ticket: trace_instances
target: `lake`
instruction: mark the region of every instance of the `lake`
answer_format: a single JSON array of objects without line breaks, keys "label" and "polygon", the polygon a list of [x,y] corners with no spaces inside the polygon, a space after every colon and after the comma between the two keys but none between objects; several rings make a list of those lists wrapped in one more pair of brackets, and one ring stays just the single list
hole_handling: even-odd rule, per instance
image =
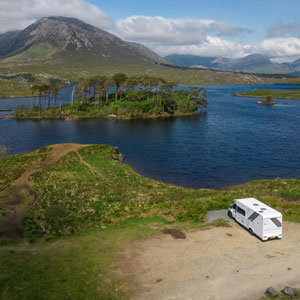
[{"label": "lake", "polygon": [[[0,143],[9,147],[13,153],[19,153],[31,151],[45,145],[67,142],[105,144],[117,146],[126,157],[125,162],[132,166],[136,171],[146,176],[178,185],[196,188],[218,188],[244,183],[254,179],[271,178],[300,178],[300,101],[286,100],[276,100],[278,104],[270,107],[255,105],[256,98],[241,98],[232,96],[233,93],[250,91],[260,88],[279,90],[299,89],[299,85],[278,85],[245,85],[205,86],[208,92],[208,106],[198,114],[188,117],[148,120],[119,121],[94,119],[77,121],[47,120],[34,121],[0,120]],[[15,110],[17,105],[25,104],[30,105],[30,99],[0,99],[0,108]],[[66,103],[70,100],[72,87],[68,87],[61,92],[58,102]],[[0,113],[0,117],[8,113]]]}]

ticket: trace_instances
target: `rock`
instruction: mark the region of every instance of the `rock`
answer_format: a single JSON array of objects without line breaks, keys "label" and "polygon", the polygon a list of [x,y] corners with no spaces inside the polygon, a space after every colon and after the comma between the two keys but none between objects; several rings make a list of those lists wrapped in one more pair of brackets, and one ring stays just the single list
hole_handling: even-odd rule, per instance
[{"label": "rock", "polygon": [[118,147],[114,147],[114,153],[116,156],[113,160],[116,162],[123,163],[123,162],[125,159],[125,155],[123,155],[123,154],[119,152],[119,148]]},{"label": "rock", "polygon": [[269,287],[265,292],[266,295],[270,297],[276,297],[278,296],[278,292],[272,287]]},{"label": "rock", "polygon": [[111,119],[115,119],[118,117],[114,114],[111,114],[107,116],[107,118]]},{"label": "rock", "polygon": [[289,287],[285,287],[281,292],[286,295],[291,296],[291,297],[299,295],[299,293],[297,289]]},{"label": "rock", "polygon": [[186,239],[186,234],[183,232],[179,230],[173,229],[164,228],[166,229],[162,230],[162,233],[166,234],[170,234],[172,236],[176,239]]},{"label": "rock", "polygon": [[261,101],[258,101],[254,104],[261,105],[268,105],[266,106],[270,105],[273,105],[278,104],[274,101],[268,101],[270,102],[263,100],[259,100]]}]

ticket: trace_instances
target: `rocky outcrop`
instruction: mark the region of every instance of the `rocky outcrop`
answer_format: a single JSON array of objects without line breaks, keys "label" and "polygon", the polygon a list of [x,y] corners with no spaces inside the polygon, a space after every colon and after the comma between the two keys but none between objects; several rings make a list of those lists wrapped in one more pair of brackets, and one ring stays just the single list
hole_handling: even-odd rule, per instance
[{"label": "rocky outcrop", "polygon": [[292,297],[299,295],[299,293],[297,289],[289,287],[285,287],[281,292],[286,295]]},{"label": "rocky outcrop", "polygon": [[272,287],[270,287],[266,290],[265,294],[269,297],[273,298],[278,296],[278,292]]}]

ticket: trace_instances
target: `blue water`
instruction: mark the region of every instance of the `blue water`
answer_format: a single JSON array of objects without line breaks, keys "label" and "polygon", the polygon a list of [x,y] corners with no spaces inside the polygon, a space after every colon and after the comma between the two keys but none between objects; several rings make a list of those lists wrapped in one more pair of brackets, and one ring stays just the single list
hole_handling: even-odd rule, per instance
[{"label": "blue water", "polygon": [[[27,152],[45,145],[67,142],[109,144],[114,146],[118,146],[121,152],[126,155],[126,162],[141,174],[163,181],[185,186],[197,188],[219,188],[247,182],[254,179],[269,178],[300,178],[300,101],[286,100],[277,100],[278,105],[270,107],[255,105],[257,99],[232,97],[232,93],[243,91],[249,91],[259,88],[267,88],[275,90],[300,89],[298,85],[260,85],[254,86],[235,85],[207,86],[209,106],[195,116],[164,119],[124,121],[98,120],[65,121],[55,120],[29,121],[5,120],[0,120],[0,144],[4,144],[12,149],[13,153]],[[10,108],[14,110],[16,106],[25,103],[30,106],[30,99],[0,99],[0,108]],[[69,102],[72,86],[63,91],[57,102]],[[6,114],[0,112],[0,117]]]}]

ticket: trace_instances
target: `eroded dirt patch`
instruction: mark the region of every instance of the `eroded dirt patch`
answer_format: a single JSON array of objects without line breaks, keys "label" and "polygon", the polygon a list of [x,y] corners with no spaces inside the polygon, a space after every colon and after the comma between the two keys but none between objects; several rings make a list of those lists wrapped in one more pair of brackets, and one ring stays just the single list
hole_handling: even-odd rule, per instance
[{"label": "eroded dirt patch", "polygon": [[137,300],[171,300],[181,300],[185,299],[194,300],[215,300],[256,299],[262,296],[267,287],[273,286],[279,290],[287,285],[294,286],[300,286],[300,224],[286,222],[283,227],[284,239],[267,242],[263,242],[252,236],[243,228],[231,221],[232,227],[219,227],[208,230],[197,230],[187,233],[187,239],[175,239],[169,235],[162,235],[153,237],[147,240],[139,241],[132,244],[125,249],[120,260],[121,269],[124,274],[132,276],[136,282],[136,287],[132,299]]}]

